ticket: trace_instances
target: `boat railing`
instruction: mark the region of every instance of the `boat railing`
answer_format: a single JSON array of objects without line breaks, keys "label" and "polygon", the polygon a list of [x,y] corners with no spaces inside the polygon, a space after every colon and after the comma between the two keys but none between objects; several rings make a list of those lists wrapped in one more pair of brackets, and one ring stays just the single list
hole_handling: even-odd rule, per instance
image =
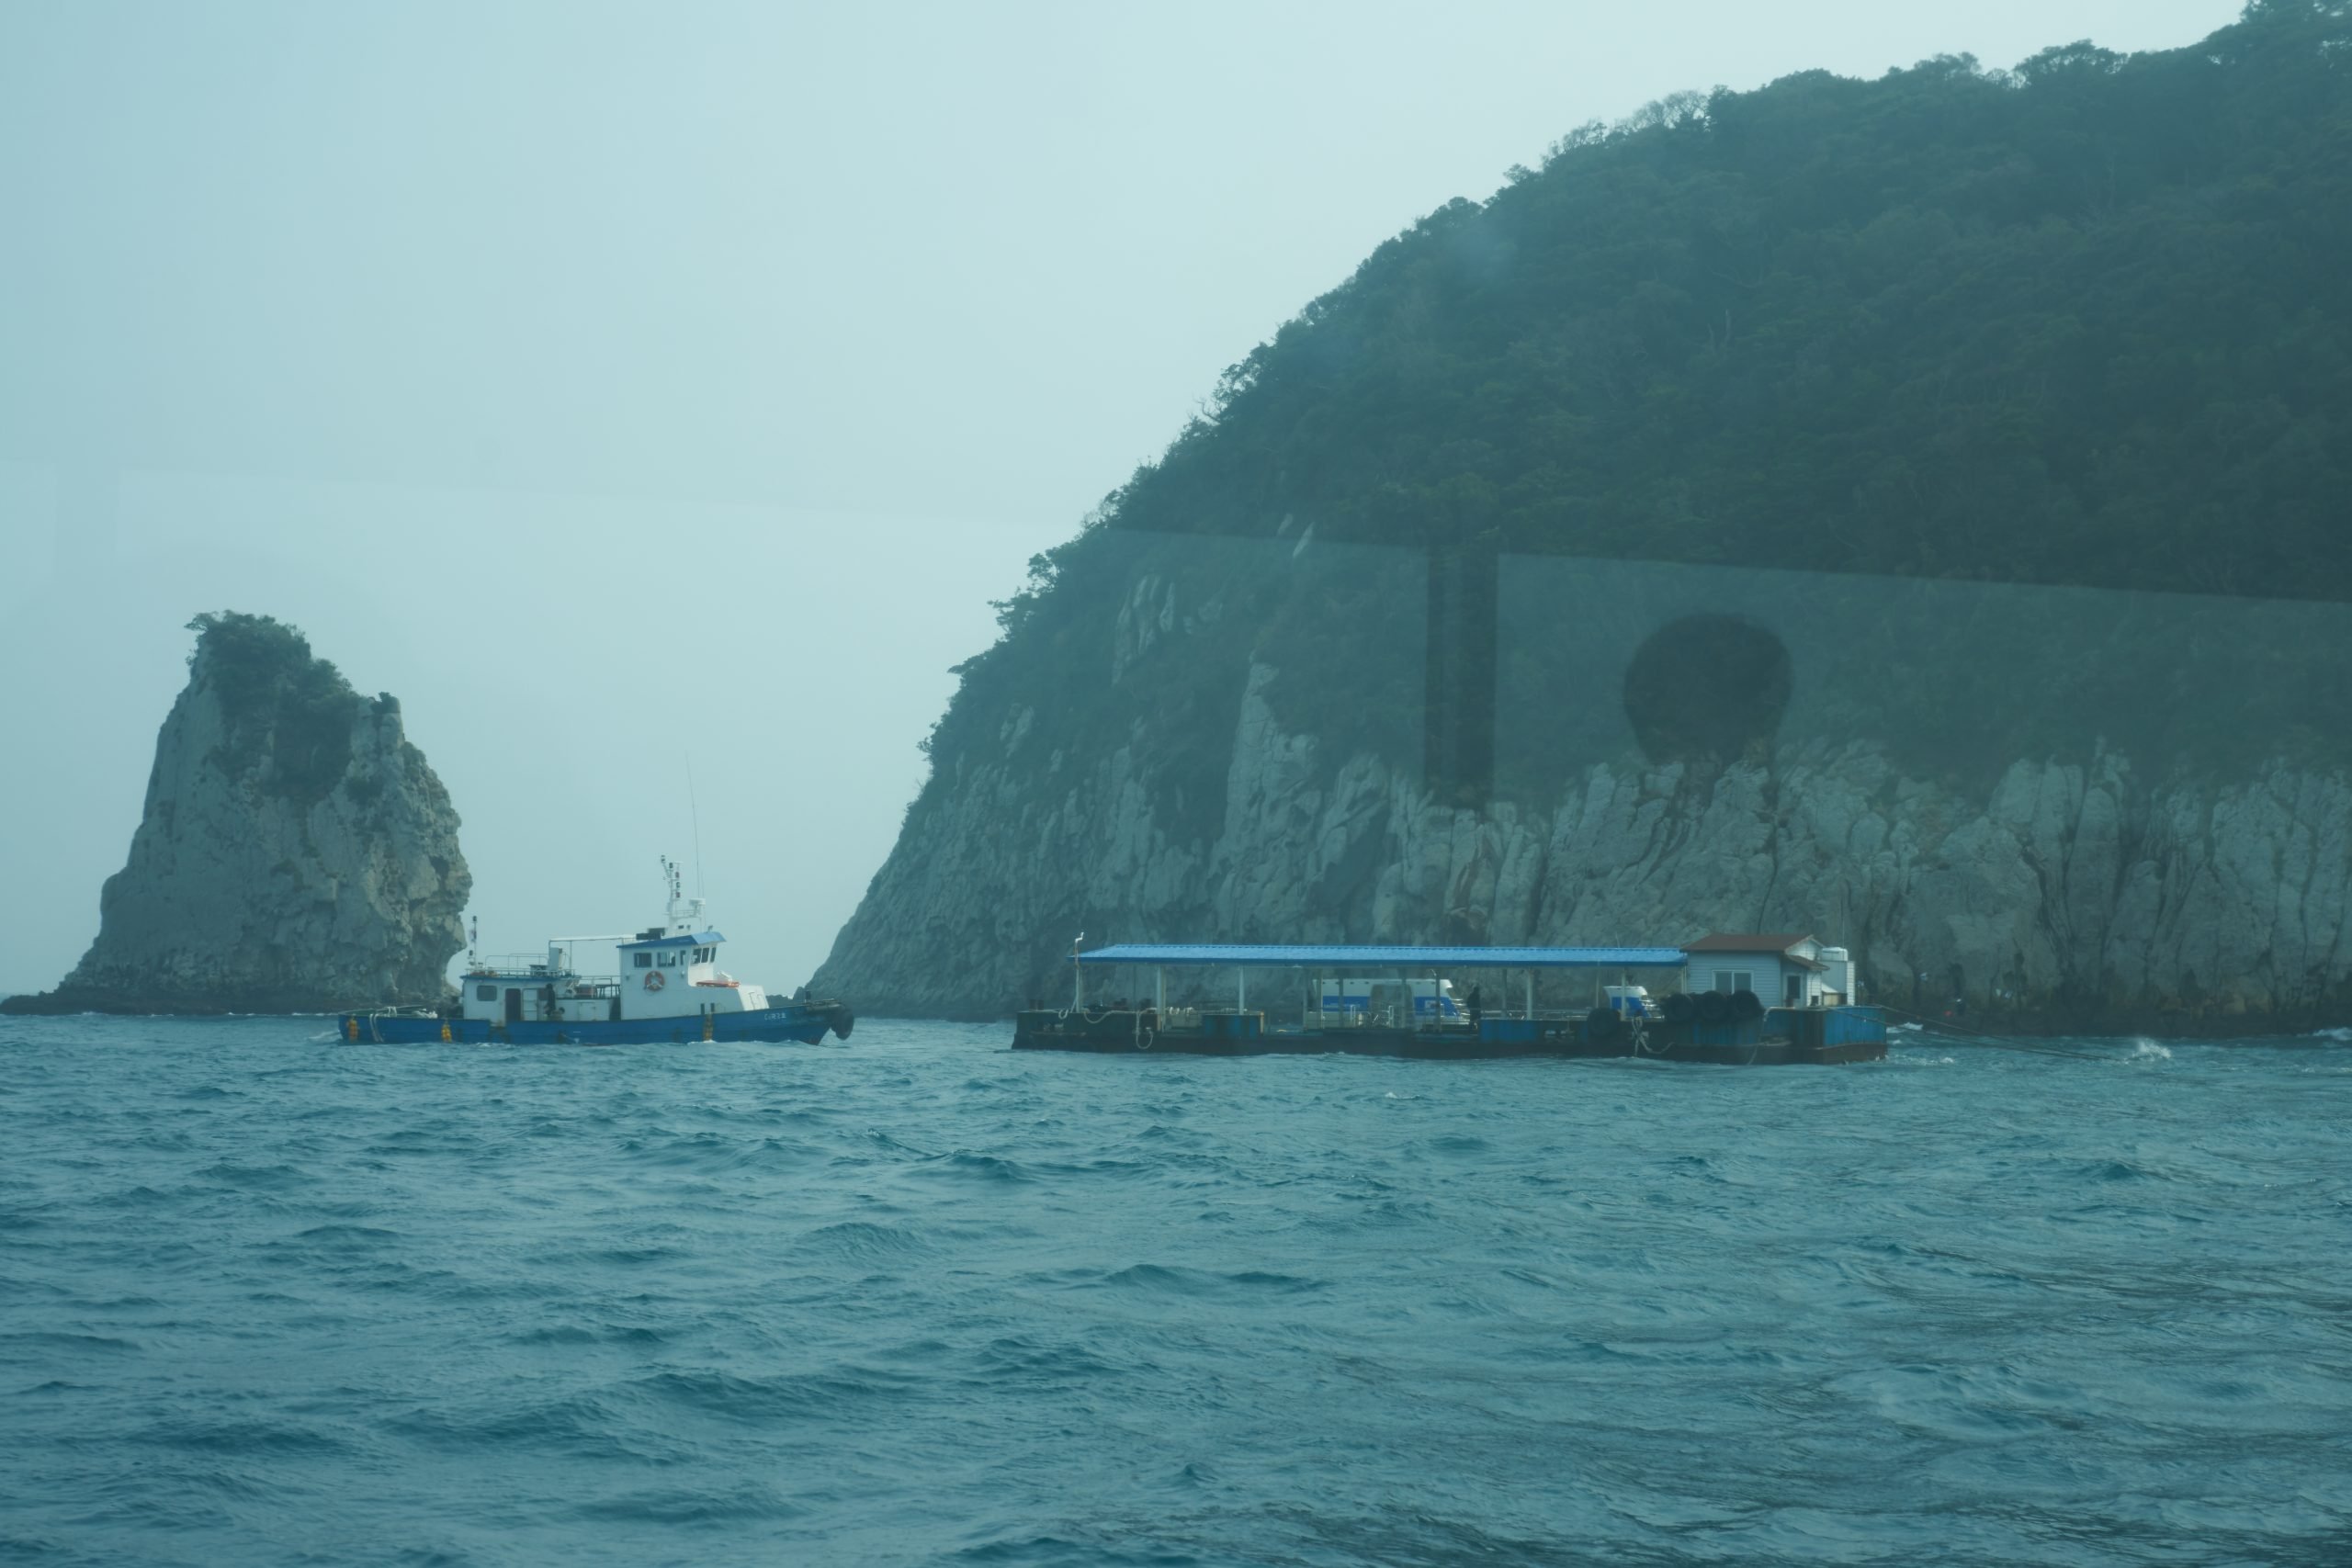
[{"label": "boat railing", "polygon": [[519,983],[536,987],[557,986],[569,997],[608,996],[617,993],[622,984],[622,976],[616,974],[598,975],[579,974],[563,968],[551,968],[543,962],[533,963],[522,954],[484,960],[465,971],[463,980],[489,983]]},{"label": "boat railing", "polygon": [[[1351,1010],[1306,1010],[1301,1021],[1307,1029],[1335,1031],[1360,1028],[1397,1029],[1401,1028],[1468,1027],[1473,1016],[1468,1005],[1461,1005],[1452,1014],[1411,1013],[1399,1007]],[[1589,1011],[1589,1007],[1538,1008],[1531,1011],[1523,1007],[1480,1007],[1476,1016],[1486,1020],[1567,1023],[1582,1022]],[[1648,1016],[1657,1017],[1655,1005]]]},{"label": "boat railing", "polygon": [[532,953],[495,955],[481,958],[466,970],[466,978],[571,978],[569,969],[548,966],[545,950]]}]

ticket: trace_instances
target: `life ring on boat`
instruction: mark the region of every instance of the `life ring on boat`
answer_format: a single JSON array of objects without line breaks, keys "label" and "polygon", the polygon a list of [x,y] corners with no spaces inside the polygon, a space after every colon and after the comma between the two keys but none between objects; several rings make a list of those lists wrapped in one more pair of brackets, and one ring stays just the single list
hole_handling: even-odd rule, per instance
[{"label": "life ring on boat", "polygon": [[666,984],[666,976],[659,970],[650,970],[645,976],[642,983],[644,988],[650,992],[662,990]]}]

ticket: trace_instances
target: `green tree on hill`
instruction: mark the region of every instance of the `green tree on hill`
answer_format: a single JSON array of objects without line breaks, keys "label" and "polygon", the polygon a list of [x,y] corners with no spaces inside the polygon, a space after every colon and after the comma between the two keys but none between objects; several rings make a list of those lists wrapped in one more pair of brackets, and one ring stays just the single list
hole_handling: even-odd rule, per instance
[{"label": "green tree on hill", "polygon": [[[1329,729],[1340,689],[1385,712],[1419,703],[1417,664],[1363,635],[1382,599],[1372,570],[1340,563],[1305,581],[1235,566],[1228,542],[1414,545],[1477,542],[1510,553],[1875,573],[1896,577],[2352,601],[2352,6],[2342,0],[2255,0],[2237,22],[2188,49],[2129,56],[2074,42],[2003,71],[1945,56],[1867,82],[1807,72],[1748,93],[1678,94],[1612,127],[1577,130],[1484,202],[1452,201],[1391,241],[1223,376],[1210,405],[1073,540],[1037,558],[1029,587],[1002,607],[1004,640],[961,668],[964,686],[930,742],[935,764],[992,733],[1014,695],[1039,708],[1037,758],[1126,732],[1136,713],[1220,715],[1252,654],[1277,665],[1303,728]],[[1183,581],[1186,604],[1228,594],[1227,631],[1180,671],[1140,668],[1114,689],[1105,649],[1140,574]]]}]

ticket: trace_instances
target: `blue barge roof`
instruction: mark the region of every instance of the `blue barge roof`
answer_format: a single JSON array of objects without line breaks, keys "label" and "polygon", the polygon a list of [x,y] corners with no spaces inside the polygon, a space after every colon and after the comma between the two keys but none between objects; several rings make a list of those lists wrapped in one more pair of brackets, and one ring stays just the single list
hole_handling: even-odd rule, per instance
[{"label": "blue barge roof", "polygon": [[1076,955],[1084,964],[1136,964],[1157,965],[1204,965],[1451,968],[1684,967],[1688,961],[1683,950],[1674,947],[1461,947],[1398,945],[1288,945],[1129,943],[1110,945]]}]

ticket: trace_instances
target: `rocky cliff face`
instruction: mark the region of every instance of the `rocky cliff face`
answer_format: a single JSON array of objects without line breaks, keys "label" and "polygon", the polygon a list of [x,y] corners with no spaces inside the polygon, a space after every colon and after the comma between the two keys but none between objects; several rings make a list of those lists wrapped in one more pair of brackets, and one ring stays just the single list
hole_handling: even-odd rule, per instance
[{"label": "rocky cliff face", "polygon": [[[1464,809],[1437,801],[1411,767],[1285,725],[1275,666],[1251,660],[1230,701],[1221,817],[1172,807],[1148,704],[1090,760],[1075,746],[1035,755],[1052,716],[1014,699],[995,711],[994,737],[947,756],[817,982],[875,1010],[986,1017],[1067,989],[1069,941],[1429,942],[1516,943],[1681,942],[1709,931],[1807,930],[1854,950],[1871,999],[1937,1012],[1964,995],[1972,1013],[2030,1027],[2246,1032],[2337,1021],[2352,1010],[2352,770],[2256,750],[2282,732],[2257,722],[2226,769],[2190,768],[2135,730],[2154,757],[2086,737],[2077,758],[1997,756],[1972,777],[1926,766],[1850,718],[1851,682],[1811,678],[1778,733],[1728,761],[1653,761],[1631,742],[1555,771],[1549,793]],[[2037,601],[2017,606],[2017,622],[2084,645],[2025,647],[2026,669],[2080,670],[2124,627],[2154,615],[2140,600],[2108,618]],[[1777,601],[1801,676],[1872,661],[1872,649],[1766,582],[1748,609]],[[1123,607],[1103,653],[1116,685],[1164,638],[1181,666],[1188,632],[1152,583],[1148,637]],[[1928,588],[1896,617],[1909,644],[1934,643],[1938,618],[1994,633],[1982,604]],[[2232,609],[2232,655],[2257,660],[2313,634]],[[1674,608],[1626,576],[1600,597],[1654,620]],[[2162,659],[2109,658],[2104,679],[2168,686]],[[2181,669],[2245,687],[2204,649],[2181,655]],[[1599,645],[1570,649],[1571,662],[1614,681]],[[2096,728],[2082,707],[2067,706],[2078,733]],[[2036,706],[2027,676],[2011,706]],[[1957,656],[1909,682],[1928,686]],[[1713,579],[1691,591],[1724,602]],[[2101,691],[2084,707],[2120,706]]]},{"label": "rocky cliff face", "polygon": [[1066,542],[1040,554],[928,743],[933,773],[820,981],[875,1010],[986,1014],[1066,990],[1069,940],[1680,942],[1710,929],[1806,930],[1853,950],[1876,999],[2052,1027],[2267,1029],[2352,1020],[2344,931],[2352,869],[2352,560],[2343,525],[2352,355],[2325,346],[2351,270],[2308,264],[2352,247],[2341,230],[2352,73],[2342,6],[2266,4],[2196,47],[2126,58],[2075,47],[1995,74],[1947,58],[1865,85],[1811,72],[1577,132],[1490,197],[1432,211],[1227,370],[1198,414]]},{"label": "rocky cliff face", "polygon": [[444,967],[464,942],[458,917],[471,886],[449,796],[418,750],[405,739],[396,699],[361,697],[293,631],[262,616],[201,616],[189,681],[161,728],[144,808],[126,864],[103,888],[101,934],[54,993],[12,999],[11,1010],[194,1013],[312,1011],[354,1005],[433,1003],[445,997]]}]

